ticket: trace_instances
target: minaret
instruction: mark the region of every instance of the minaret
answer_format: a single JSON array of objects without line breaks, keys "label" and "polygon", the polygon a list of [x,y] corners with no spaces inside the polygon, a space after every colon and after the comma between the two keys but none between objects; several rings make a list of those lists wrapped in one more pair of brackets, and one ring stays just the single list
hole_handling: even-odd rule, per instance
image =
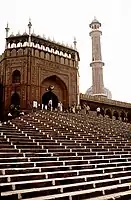
[{"label": "minaret", "polygon": [[98,29],[101,27],[101,23],[95,18],[94,19],[89,26],[92,30],[91,30],[90,34],[92,41],[92,63],[91,61],[90,65],[92,68],[92,95],[107,96],[104,94],[104,90],[103,73],[103,69],[104,63],[102,61],[101,50],[101,46],[100,37],[102,34],[102,32]]},{"label": "minaret", "polygon": [[[9,34],[8,36],[10,28],[9,27],[7,22],[7,25],[5,29],[6,33],[6,39],[8,38]],[[7,49],[8,46],[7,41],[7,40],[6,41],[5,48]]]},{"label": "minaret", "polygon": [[29,46],[31,46],[31,29],[32,25],[30,17],[29,20],[28,26],[29,30],[29,40],[28,43],[29,41]]},{"label": "minaret", "polygon": [[[80,77],[79,72],[79,60],[76,52],[75,55],[75,59],[77,70],[77,105],[80,105],[80,98],[79,85],[79,81]],[[74,37],[74,41],[73,42],[74,46],[74,50],[77,51],[77,42],[76,37]]]}]

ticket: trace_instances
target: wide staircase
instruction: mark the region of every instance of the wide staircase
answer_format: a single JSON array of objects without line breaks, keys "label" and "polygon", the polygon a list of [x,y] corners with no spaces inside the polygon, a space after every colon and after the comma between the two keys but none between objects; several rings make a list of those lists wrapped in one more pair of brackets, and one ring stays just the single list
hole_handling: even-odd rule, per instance
[{"label": "wide staircase", "polygon": [[92,115],[86,116],[83,114],[77,114],[52,112],[44,110],[29,114],[7,122],[2,123],[0,127],[0,185],[1,195],[0,200],[16,200],[20,199],[41,200],[47,199],[76,200],[84,199],[97,200],[127,200],[131,199],[131,141],[128,136],[130,125],[119,121],[98,117]]}]

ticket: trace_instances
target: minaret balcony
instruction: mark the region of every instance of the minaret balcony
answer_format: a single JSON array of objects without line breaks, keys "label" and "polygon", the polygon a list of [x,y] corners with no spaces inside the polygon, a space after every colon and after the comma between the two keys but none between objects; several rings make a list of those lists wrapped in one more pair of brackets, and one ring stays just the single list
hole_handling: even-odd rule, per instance
[{"label": "minaret balcony", "polygon": [[[101,64],[101,66],[104,66],[105,65],[104,62],[103,62],[100,60],[95,60],[97,61],[93,61],[90,63],[90,67],[96,66],[96,64]],[[100,67],[100,65],[97,66]]]},{"label": "minaret balcony", "polygon": [[89,34],[89,36],[94,37],[94,35],[102,35],[102,31],[97,29],[92,30]]}]

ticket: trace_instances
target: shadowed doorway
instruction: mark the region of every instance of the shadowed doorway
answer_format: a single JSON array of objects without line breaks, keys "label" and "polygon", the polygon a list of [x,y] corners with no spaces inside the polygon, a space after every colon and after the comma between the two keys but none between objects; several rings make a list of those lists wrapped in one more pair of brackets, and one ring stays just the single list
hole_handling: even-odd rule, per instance
[{"label": "shadowed doorway", "polygon": [[11,105],[14,105],[16,108],[16,106],[20,106],[20,98],[19,94],[15,92],[11,97]]},{"label": "shadowed doorway", "polygon": [[42,99],[42,104],[43,104],[45,105],[43,106],[48,105],[50,99],[51,101],[52,99],[52,105],[53,109],[57,108],[58,106],[58,101],[59,101],[57,96],[51,91],[47,91],[47,92],[43,94]]}]

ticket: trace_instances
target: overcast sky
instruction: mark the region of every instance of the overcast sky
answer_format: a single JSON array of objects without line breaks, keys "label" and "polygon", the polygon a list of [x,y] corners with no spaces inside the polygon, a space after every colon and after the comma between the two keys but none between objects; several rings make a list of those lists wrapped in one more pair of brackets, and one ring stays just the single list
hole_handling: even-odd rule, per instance
[{"label": "overcast sky", "polygon": [[91,39],[89,35],[90,30],[89,23],[93,20],[94,16],[100,21],[102,25],[101,29],[103,33],[101,38],[102,50],[102,58],[105,63],[104,70],[104,83],[107,88],[111,90],[113,99],[122,101],[131,102],[131,58],[131,0],[36,0],[7,0],[5,1],[1,0],[0,23],[0,53],[4,51],[5,43],[4,39],[5,37],[5,27],[8,20],[11,34],[13,32],[15,35],[19,31],[23,33],[27,27],[29,17],[31,18],[32,24],[32,28],[36,34],[42,35],[44,34],[48,37],[55,38],[56,42],[57,41],[63,42],[71,44],[73,41],[74,35],[78,40],[77,47],[80,54],[80,92],[85,93],[86,89],[90,87],[92,83],[91,70],[90,66],[91,58]]}]

